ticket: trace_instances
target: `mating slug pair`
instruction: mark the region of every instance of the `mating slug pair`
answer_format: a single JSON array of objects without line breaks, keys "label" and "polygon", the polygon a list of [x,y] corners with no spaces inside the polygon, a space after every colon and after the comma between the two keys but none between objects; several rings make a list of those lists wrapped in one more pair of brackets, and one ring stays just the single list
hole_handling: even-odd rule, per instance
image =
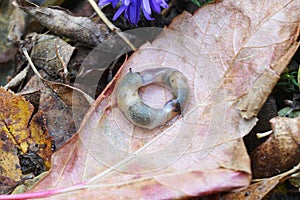
[{"label": "mating slug pair", "polygon": [[[149,69],[139,72],[133,72],[131,71],[124,76],[120,81],[116,88],[117,99],[117,103],[119,108],[129,121],[137,126],[148,129],[151,129],[162,126],[179,114],[183,111],[187,103],[189,95],[189,89],[186,77],[182,73],[175,69],[171,68],[152,68],[154,69]],[[148,85],[153,83],[157,83],[165,86],[171,90],[174,96],[174,98],[166,102],[162,109],[155,109],[144,103],[138,93],[140,87]]]}]

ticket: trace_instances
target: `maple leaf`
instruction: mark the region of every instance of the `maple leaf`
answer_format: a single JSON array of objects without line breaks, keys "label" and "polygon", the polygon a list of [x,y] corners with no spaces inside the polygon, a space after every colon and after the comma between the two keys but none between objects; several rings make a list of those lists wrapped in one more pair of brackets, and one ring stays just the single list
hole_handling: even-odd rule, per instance
[{"label": "maple leaf", "polygon": [[[296,39],[299,35],[300,5],[299,1],[287,1],[283,0],[262,2],[226,0],[219,3],[208,5],[202,8],[192,16],[185,12],[174,20],[153,43],[146,43],[132,56],[113,81],[99,97],[86,116],[79,132],[53,156],[53,166],[48,176],[41,181],[31,192],[40,192],[41,197],[57,194],[56,199],[75,198],[105,198],[116,199],[121,198],[166,199],[201,195],[243,187],[250,183],[251,175],[249,158],[241,138],[249,132],[256,122],[255,114],[278,79],[280,74],[299,45]],[[147,130],[136,127],[128,121],[117,107],[114,86],[131,68],[136,72],[155,67],[154,66],[175,68],[185,75],[191,88],[191,96],[183,117],[162,128]],[[143,90],[141,96],[150,105],[161,105],[169,99],[171,94],[163,87],[152,85]],[[254,97],[258,105],[254,108],[250,106]],[[238,103],[243,115],[250,120],[243,119],[237,106]]]}]

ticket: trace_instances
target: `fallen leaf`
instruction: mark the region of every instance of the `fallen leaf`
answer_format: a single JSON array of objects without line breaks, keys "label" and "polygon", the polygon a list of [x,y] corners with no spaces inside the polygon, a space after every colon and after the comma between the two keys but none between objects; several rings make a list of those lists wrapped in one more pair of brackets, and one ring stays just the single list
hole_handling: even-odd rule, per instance
[{"label": "fallen leaf", "polygon": [[[93,101],[93,99],[75,88],[64,84],[52,82],[46,80],[42,80],[35,76],[33,76],[20,93],[27,96],[27,98],[32,99],[38,107],[38,110],[41,110],[44,114],[47,123],[46,126],[48,131],[54,142],[55,148],[58,149],[67,141],[70,139],[77,130],[85,114]],[[36,94],[40,94],[37,97]]]},{"label": "fallen leaf", "polygon": [[[7,39],[8,41],[15,44],[21,41],[21,37],[24,35],[26,27],[26,25],[28,18],[27,14],[22,11],[21,9],[17,8],[14,7],[14,8],[11,14],[10,14],[8,31]],[[11,7],[12,6],[11,4],[11,0],[10,3]]]},{"label": "fallen leaf", "polygon": [[6,176],[0,175],[0,194],[7,194],[13,190],[19,183],[20,182],[17,182]]},{"label": "fallen leaf", "polygon": [[34,17],[41,24],[53,32],[61,36],[69,38],[74,41],[93,47],[96,46],[108,37],[110,33],[107,28],[104,24],[97,24],[93,22],[87,17],[76,17],[71,15],[65,11],[60,9],[41,7],[36,7],[29,3],[25,0],[14,0],[13,5],[22,9],[26,12]]},{"label": "fallen leaf", "polygon": [[267,141],[262,144],[252,151],[251,154],[252,165],[253,177],[257,178],[261,178],[270,177],[278,174],[288,170],[297,165],[300,161],[300,120],[299,122],[300,117],[294,118],[276,117],[270,120],[274,133],[269,137]]},{"label": "fallen leaf", "polygon": [[40,174],[39,175],[32,178],[33,177],[26,179],[28,180],[24,180],[22,184],[19,183],[17,187],[15,188],[11,194],[18,194],[23,193],[27,191],[31,188],[40,180],[48,174],[48,171],[47,171],[45,172],[44,172]]},{"label": "fallen leaf", "polygon": [[65,0],[41,0],[37,1],[30,1],[38,5],[43,7],[50,6],[58,6],[62,4],[62,2],[63,4]]},{"label": "fallen leaf", "polygon": [[22,178],[22,173],[24,173],[22,164],[20,162],[20,156],[30,153],[36,154],[42,158],[42,165],[45,165],[49,169],[51,164],[50,159],[52,154],[51,147],[51,139],[48,135],[47,131],[44,127],[45,123],[41,111],[33,115],[33,106],[20,95],[15,94],[0,87],[0,131],[1,135],[0,146],[0,158],[1,162],[0,167],[1,176],[16,182],[16,184],[20,182]]},{"label": "fallen leaf", "polygon": [[235,191],[223,196],[222,199],[227,200],[237,199],[252,200],[256,200],[265,199],[264,197],[282,181],[283,181],[288,177],[292,177],[295,172],[299,171],[300,164],[294,168],[284,173],[268,178],[259,180],[259,181],[252,184],[246,188],[245,188]]},{"label": "fallen leaf", "polygon": [[[220,3],[208,5],[200,9],[194,16],[184,13],[173,21],[154,42],[143,45],[129,60],[118,75],[97,100],[84,120],[79,133],[53,156],[53,166],[49,175],[38,184],[32,191],[42,191],[53,188],[51,192],[44,191],[43,197],[61,193],[55,199],[109,198],[114,199],[124,198],[161,199],[170,199],[201,195],[244,187],[250,183],[251,175],[249,158],[241,138],[247,134],[255,124],[256,119],[243,120],[236,106],[241,97],[245,96],[262,76],[269,75],[267,86],[271,87],[283,68],[274,68],[281,58],[294,51],[298,36],[300,2],[285,0],[261,2],[226,0]],[[183,116],[169,125],[152,130],[146,130],[134,126],[125,118],[116,105],[114,86],[129,70],[138,71],[155,67],[172,67],[180,71],[187,77],[191,92],[189,103]],[[162,87],[150,85],[143,90],[142,97],[149,105],[158,106],[166,102],[172,95]]]},{"label": "fallen leaf", "polygon": [[38,111],[32,118],[30,122],[30,134],[31,132],[30,138],[26,141],[29,145],[30,152],[34,152],[40,156],[44,161],[47,170],[48,169],[49,169],[51,165],[50,158],[51,160],[52,150],[52,139],[49,135],[48,131],[46,128],[46,121],[44,117],[45,115],[42,111]]},{"label": "fallen leaf", "polygon": [[70,45],[58,37],[44,34],[37,35],[36,33],[33,37],[35,41],[34,40],[34,45],[31,51],[31,57],[35,65],[43,69],[50,76],[54,79],[60,78],[64,80],[68,73],[67,66],[69,62],[75,48]]},{"label": "fallen leaf", "polygon": [[18,146],[23,153],[34,152],[44,159],[47,167],[50,168],[50,159],[52,154],[51,147],[51,139],[48,135],[48,132],[45,128],[45,124],[44,115],[41,111],[32,116],[33,112],[33,106],[20,95],[17,95],[2,88],[0,88],[1,96],[0,103],[0,110],[1,112],[0,117],[3,122],[2,128],[10,139]]},{"label": "fallen leaf", "polygon": [[21,27],[17,26],[22,24],[22,19],[18,19],[20,20],[15,24],[13,24],[12,20],[16,15],[20,14],[11,4],[12,0],[7,0],[5,1],[0,1],[0,56],[0,85],[3,85],[7,83],[8,79],[8,77],[15,73],[15,60],[17,52],[17,48],[9,41],[10,37],[15,33],[15,36],[18,37],[16,32],[15,32],[13,32]]},{"label": "fallen leaf", "polygon": [[14,8],[11,4],[12,1],[10,0],[8,1],[1,1],[0,4],[0,15],[1,19],[0,24],[0,39],[1,37],[0,44],[0,53],[6,52],[10,46],[9,47],[8,42],[6,39],[8,35],[9,29],[9,19],[11,15],[13,12]]},{"label": "fallen leaf", "polygon": [[[0,145],[1,151],[0,158],[1,163],[0,166],[0,171],[1,179],[5,179],[11,183],[11,181],[16,182],[20,181],[21,179],[22,174],[21,169],[19,163],[18,153],[18,149],[16,145],[6,132],[9,131],[5,128],[5,124],[1,121],[0,123],[1,129],[0,138],[1,136]],[[8,190],[7,189],[3,189],[3,185],[1,185],[1,189],[0,190],[4,191],[4,192],[1,192],[1,194],[5,193],[5,190]],[[5,181],[0,181],[4,184],[8,182]]]}]

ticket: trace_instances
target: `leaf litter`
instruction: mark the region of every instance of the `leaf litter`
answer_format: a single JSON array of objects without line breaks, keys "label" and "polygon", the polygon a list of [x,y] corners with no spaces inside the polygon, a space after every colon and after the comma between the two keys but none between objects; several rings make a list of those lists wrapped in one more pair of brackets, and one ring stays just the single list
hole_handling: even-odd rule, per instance
[{"label": "leaf litter", "polygon": [[276,117],[270,120],[274,133],[268,138],[266,142],[259,146],[251,153],[252,166],[253,178],[262,178],[271,177],[279,174],[292,168],[297,165],[300,161],[300,153],[299,144],[300,146],[299,118],[293,118],[295,119],[288,118]]},{"label": "leaf litter", "polygon": [[70,38],[72,40],[92,47],[96,46],[106,39],[110,34],[108,30],[104,24],[96,24],[90,19],[86,17],[77,17],[73,16],[65,10],[45,7],[39,7],[25,0],[14,0],[13,5],[22,9],[29,14],[34,17],[41,24],[45,27],[57,34],[61,36]]},{"label": "leaf litter", "polygon": [[[1,176],[2,178],[6,177],[16,182],[20,182],[24,177],[21,175],[25,175],[31,172],[38,174],[50,168],[50,161],[52,153],[51,145],[52,139],[49,135],[47,130],[45,127],[45,123],[42,110],[33,115],[33,106],[20,95],[15,94],[0,87],[0,108],[1,112],[0,116],[1,122],[1,141],[0,143],[1,147],[0,152],[1,150]],[[41,166],[41,170],[35,168],[25,169],[20,163],[22,159],[21,156],[27,156],[30,155],[34,155],[42,159]],[[7,187],[6,184],[0,186],[2,191],[3,187]],[[27,161],[29,166],[31,161]]]},{"label": "leaf litter", "polygon": [[[25,198],[50,196],[56,194],[55,199],[75,198],[79,199],[87,196],[93,198],[151,198],[178,198],[201,195],[244,187],[250,183],[251,175],[249,158],[241,138],[249,132],[256,122],[255,116],[273,87],[283,69],[299,45],[296,40],[299,35],[299,2],[293,1],[259,2],[254,4],[248,1],[225,1],[203,7],[193,16],[185,12],[173,21],[154,42],[143,45],[130,59],[98,98],[86,116],[78,133],[53,156],[51,172],[32,190],[41,193],[27,193]],[[154,66],[172,67],[182,72],[188,77],[192,92],[190,102],[184,114],[166,126],[149,131],[134,127],[119,111],[116,104],[114,87],[118,82],[131,68],[135,71],[140,71]],[[160,106],[172,97],[166,89],[156,85],[152,85],[141,90],[141,97],[151,106]],[[253,101],[257,95],[257,102]]]},{"label": "leaf litter", "polygon": [[[176,198],[213,193],[247,186],[251,180],[250,161],[241,138],[248,133],[255,124],[256,119],[246,120],[241,117],[236,106],[242,98],[251,90],[264,74],[270,74],[267,84],[255,91],[264,90],[263,95],[271,92],[274,81],[284,69],[275,66],[283,57],[287,57],[285,61],[289,60],[298,45],[299,3],[295,1],[284,1],[252,3],[248,1],[224,1],[203,7],[193,16],[185,12],[175,19],[169,28],[164,29],[163,33],[152,43],[145,44],[133,55],[112,82],[98,98],[86,117],[78,133],[53,156],[53,166],[50,172],[32,191],[42,191],[46,189],[56,189],[64,194],[54,198],[81,198],[86,197],[109,198]],[[189,105],[183,116],[171,124],[164,127],[148,131],[135,127],[127,121],[117,108],[113,89],[120,76],[124,76],[131,68],[135,71],[140,71],[155,66],[173,67],[182,72],[188,77],[192,92]],[[159,105],[171,97],[163,87],[151,86],[144,90],[141,96],[151,105]],[[63,190],[66,186],[73,187],[74,191]],[[244,113],[249,109],[243,109]],[[63,191],[69,191],[65,195]]]},{"label": "leaf litter", "polygon": [[[58,149],[75,134],[80,123],[88,109],[93,101],[89,96],[74,88],[61,83],[57,83],[41,79],[37,76],[33,76],[28,82],[20,93],[20,94],[25,95],[29,95],[35,93],[40,93],[36,103],[38,106],[38,110],[42,110],[45,114],[45,118],[47,122],[47,128],[50,134],[54,141],[55,148]],[[34,98],[34,95],[31,95],[31,98]]]}]

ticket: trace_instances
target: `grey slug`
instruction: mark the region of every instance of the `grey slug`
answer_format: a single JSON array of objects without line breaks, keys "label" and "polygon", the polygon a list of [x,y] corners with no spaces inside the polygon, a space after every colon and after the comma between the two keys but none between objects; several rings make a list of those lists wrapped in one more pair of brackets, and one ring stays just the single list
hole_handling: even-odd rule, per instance
[{"label": "grey slug", "polygon": [[[116,88],[117,103],[119,108],[129,121],[135,125],[144,128],[149,129],[153,129],[164,125],[173,118],[177,115],[184,111],[186,105],[189,97],[189,90],[188,83],[186,77],[182,73],[175,69],[171,68],[154,68],[150,69],[144,70],[140,72],[132,72],[131,68],[129,73],[122,77]],[[138,93],[140,87],[148,85],[154,83],[163,85],[171,90],[174,96],[171,100],[167,101],[164,106],[160,109],[153,108],[143,102],[141,98]]]}]

